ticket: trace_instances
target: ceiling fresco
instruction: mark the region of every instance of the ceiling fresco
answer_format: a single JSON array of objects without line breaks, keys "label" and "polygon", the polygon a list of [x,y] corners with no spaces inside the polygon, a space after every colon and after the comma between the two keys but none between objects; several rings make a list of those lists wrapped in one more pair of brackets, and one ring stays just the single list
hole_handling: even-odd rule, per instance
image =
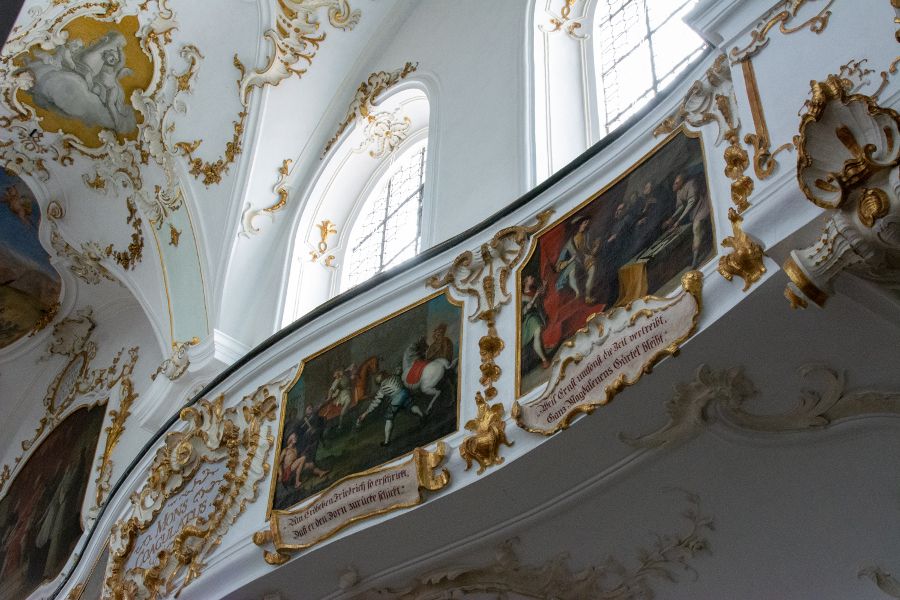
[{"label": "ceiling fresco", "polygon": [[0,169],[0,348],[7,346],[33,331],[45,327],[57,311],[62,284],[59,274],[50,263],[50,256],[41,244],[38,235],[40,220],[40,209],[28,187],[19,177]]}]

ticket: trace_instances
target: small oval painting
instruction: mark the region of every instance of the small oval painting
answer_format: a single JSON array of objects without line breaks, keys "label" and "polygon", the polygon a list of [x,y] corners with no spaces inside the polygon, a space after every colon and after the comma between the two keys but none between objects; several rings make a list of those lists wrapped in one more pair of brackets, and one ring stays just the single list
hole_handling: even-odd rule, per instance
[{"label": "small oval painting", "polygon": [[0,168],[0,348],[7,346],[31,332],[41,324],[46,324],[50,315],[57,309],[61,288],[61,278],[50,263],[50,257],[39,241],[38,232],[40,220],[40,209],[29,189],[21,179]]}]

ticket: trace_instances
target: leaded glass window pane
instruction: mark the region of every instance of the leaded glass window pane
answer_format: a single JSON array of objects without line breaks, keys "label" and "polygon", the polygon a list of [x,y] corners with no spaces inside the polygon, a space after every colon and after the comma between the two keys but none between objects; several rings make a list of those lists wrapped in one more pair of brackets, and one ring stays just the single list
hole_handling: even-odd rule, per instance
[{"label": "leaded glass window pane", "polygon": [[676,75],[701,53],[704,47],[704,41],[683,22],[683,18],[695,4],[697,0],[598,0],[595,22],[597,27],[596,65],[602,134],[606,134],[631,116],[674,79]]},{"label": "leaded glass window pane", "polygon": [[352,229],[346,261],[347,265],[342,288],[347,289],[386,269],[415,256],[419,252],[421,207],[425,173],[426,148],[425,141],[421,143],[399,157],[389,171],[389,175],[366,201]]}]

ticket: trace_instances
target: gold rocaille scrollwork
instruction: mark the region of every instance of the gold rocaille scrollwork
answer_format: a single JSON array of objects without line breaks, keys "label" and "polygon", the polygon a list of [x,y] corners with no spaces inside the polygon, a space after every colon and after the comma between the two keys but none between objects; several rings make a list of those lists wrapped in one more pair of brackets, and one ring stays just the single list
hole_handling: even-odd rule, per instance
[{"label": "gold rocaille scrollwork", "polygon": [[366,120],[374,118],[374,103],[379,96],[417,70],[418,63],[406,62],[403,67],[392,71],[379,71],[371,73],[357,88],[354,98],[349,107],[346,115],[339,125],[337,130],[333,137],[327,142],[321,155],[322,159],[332,149],[349,126],[357,120]]},{"label": "gold rocaille scrollwork", "polygon": [[775,158],[780,152],[794,148],[793,142],[783,144],[773,151],[770,148],[771,140],[764,114],[752,59],[748,57],[740,61],[746,85],[747,96],[755,131],[744,136],[744,142],[750,145],[753,149],[753,161],[754,173],[759,180],[764,180],[772,176],[778,165]]},{"label": "gold rocaille scrollwork", "polygon": [[721,243],[723,247],[732,248],[732,253],[720,257],[718,265],[718,271],[726,280],[731,281],[736,276],[741,277],[744,281],[743,291],[747,291],[753,283],[759,280],[766,271],[763,260],[765,255],[762,246],[752,237],[743,231],[743,217],[732,208],[729,208],[728,217],[732,225],[733,235],[725,238]]},{"label": "gold rocaille scrollwork", "polygon": [[744,48],[734,47],[730,52],[730,58],[735,62],[752,57],[766,47],[770,41],[769,34],[776,25],[782,34],[791,34],[807,28],[812,32],[818,34],[822,33],[827,26],[832,13],[830,9],[835,0],[819,0],[822,4],[822,8],[816,13],[798,25],[791,24],[803,6],[807,4],[808,0],[784,0],[764,16],[759,25],[750,32],[751,40]]},{"label": "gold rocaille scrollwork", "polygon": [[[223,395],[212,401],[201,400],[195,405],[182,410],[180,416],[187,429],[167,434],[162,447],[158,448],[145,483],[132,497],[130,511],[113,525],[110,541],[110,557],[104,583],[104,596],[119,600],[141,600],[179,594],[192,581],[201,575],[206,557],[217,545],[230,526],[242,513],[247,503],[256,499],[258,484],[268,471],[267,456],[274,442],[270,422],[275,420],[277,401],[266,383],[236,406],[225,408]],[[184,523],[171,539],[164,540],[153,565],[124,568],[141,534],[149,528],[169,500],[175,497],[192,479],[202,465],[224,461],[227,473],[216,491],[209,516]]]},{"label": "gold rocaille scrollwork", "polygon": [[497,232],[490,241],[482,244],[477,252],[465,251],[457,257],[444,275],[431,277],[426,284],[436,289],[447,286],[459,293],[475,299],[476,306],[469,318],[472,322],[483,321],[488,331],[479,340],[481,383],[485,391],[476,393],[477,418],[467,423],[466,428],[474,433],[460,445],[460,453],[470,469],[473,458],[482,466],[477,473],[482,473],[487,466],[500,463],[499,448],[501,443],[511,444],[505,437],[503,418],[505,411],[502,403],[487,404],[497,396],[495,385],[501,375],[501,368],[495,362],[505,345],[496,328],[497,313],[512,297],[508,289],[508,281],[514,268],[524,256],[532,237],[547,225],[553,212],[551,209],[539,213],[532,225],[507,227]]},{"label": "gold rocaille scrollwork", "polygon": [[334,267],[335,256],[328,253],[328,238],[338,233],[336,225],[328,219],[325,219],[314,226],[319,230],[320,239],[314,250],[310,251],[310,260],[314,263],[319,262],[326,267]]},{"label": "gold rocaille scrollwork", "polygon": [[[312,2],[305,0],[277,0],[276,5],[275,26],[265,32],[264,37],[271,42],[273,49],[266,66],[261,69],[247,72],[241,67],[241,78],[239,82],[239,96],[242,104],[248,107],[250,93],[254,87],[274,86],[292,75],[302,76],[308,69],[294,66],[302,60],[310,66],[320,46],[326,38],[326,32],[320,32],[319,10],[326,10],[328,22],[335,28],[347,31],[352,30],[360,20],[361,10],[351,8],[349,0],[319,0]],[[235,56],[235,63],[239,62]]]},{"label": "gold rocaille scrollwork", "polygon": [[577,40],[583,40],[588,38],[591,34],[583,34],[578,31],[582,26],[581,22],[586,17],[572,17],[571,12],[578,0],[563,0],[563,5],[560,9],[559,15],[554,15],[551,13],[549,21],[551,27],[540,26],[541,31],[548,33],[554,33],[563,29],[570,38]]}]

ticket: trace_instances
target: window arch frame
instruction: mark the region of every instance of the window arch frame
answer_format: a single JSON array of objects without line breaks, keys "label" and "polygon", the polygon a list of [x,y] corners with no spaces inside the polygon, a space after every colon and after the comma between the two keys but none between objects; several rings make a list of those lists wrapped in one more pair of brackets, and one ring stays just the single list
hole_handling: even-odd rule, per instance
[{"label": "window arch frame", "polygon": [[[433,244],[435,239],[434,206],[437,195],[437,169],[439,146],[437,136],[440,113],[438,107],[440,93],[437,78],[421,69],[383,93],[373,106],[390,111],[405,102],[425,101],[425,115],[413,120],[411,132],[394,150],[377,159],[360,177],[364,181],[350,200],[339,198],[331,188],[354,154],[350,151],[360,139],[363,126],[358,120],[345,130],[318,162],[315,170],[296,196],[295,204],[298,208],[293,218],[279,300],[280,326],[284,326],[341,292],[341,276],[350,231],[364,200],[391,165],[389,154],[399,155],[412,143],[427,137],[427,154],[421,212],[419,252]],[[339,234],[328,238],[328,254],[336,256],[332,268],[310,262],[310,254],[321,237],[317,227],[325,218],[337,224]],[[331,134],[344,114],[335,108],[331,125],[323,125],[323,139]]]}]

